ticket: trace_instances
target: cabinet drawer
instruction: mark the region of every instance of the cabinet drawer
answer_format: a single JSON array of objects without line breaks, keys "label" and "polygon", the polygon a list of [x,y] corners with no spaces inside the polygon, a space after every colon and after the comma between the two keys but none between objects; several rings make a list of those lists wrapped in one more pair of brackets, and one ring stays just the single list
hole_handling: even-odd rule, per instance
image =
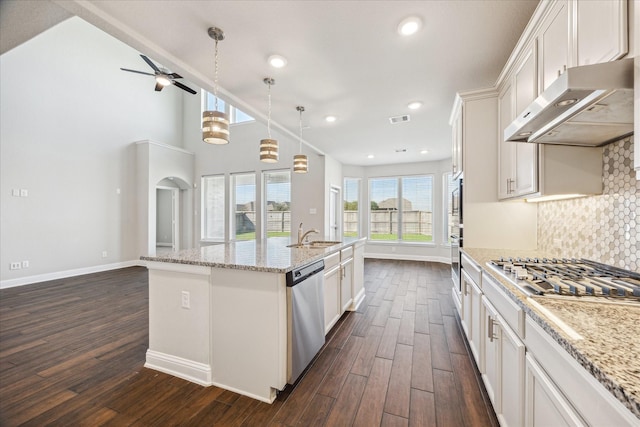
[{"label": "cabinet drawer", "polygon": [[325,270],[327,270],[334,266],[339,264],[340,262],[340,252],[336,252],[324,258],[325,268]]},{"label": "cabinet drawer", "polygon": [[524,311],[514,302],[507,296],[500,285],[494,281],[494,279],[487,274],[484,275],[483,292],[487,298],[506,322],[520,337],[524,337]]},{"label": "cabinet drawer", "polygon": [[481,269],[473,260],[463,253],[461,257],[461,266],[475,283],[477,285],[482,289],[481,278]]},{"label": "cabinet drawer", "polygon": [[353,256],[353,247],[351,246],[348,247],[341,250],[341,260],[344,261]]},{"label": "cabinet drawer", "polygon": [[596,426],[637,426],[638,419],[598,381],[543,330],[537,323],[527,316],[526,320],[527,336],[525,342],[528,353],[532,355],[556,386],[589,425]]}]

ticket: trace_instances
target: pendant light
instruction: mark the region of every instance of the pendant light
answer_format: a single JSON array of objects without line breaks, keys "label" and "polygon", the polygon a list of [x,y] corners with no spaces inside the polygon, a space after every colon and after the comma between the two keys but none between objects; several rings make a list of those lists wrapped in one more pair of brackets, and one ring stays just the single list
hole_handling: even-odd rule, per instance
[{"label": "pendant light", "polygon": [[302,106],[297,106],[296,109],[299,113],[299,154],[294,155],[294,173],[308,173],[308,159],[306,155],[302,154],[302,131],[303,133],[302,124],[302,114],[306,109]]},{"label": "pendant light", "polygon": [[224,34],[222,30],[216,27],[212,27],[208,29],[209,36],[215,40],[215,48],[214,61],[215,65],[214,74],[214,91],[215,105],[213,111],[203,111],[202,132],[203,141],[210,144],[220,145],[229,143],[229,119],[226,113],[218,111],[218,42],[224,39]]},{"label": "pendant light", "polygon": [[270,122],[271,120],[271,86],[276,83],[274,79],[268,77],[263,79],[263,82],[268,85],[268,113],[267,122],[268,138],[260,140],[260,161],[268,163],[274,163],[278,161],[278,141],[271,138]]}]

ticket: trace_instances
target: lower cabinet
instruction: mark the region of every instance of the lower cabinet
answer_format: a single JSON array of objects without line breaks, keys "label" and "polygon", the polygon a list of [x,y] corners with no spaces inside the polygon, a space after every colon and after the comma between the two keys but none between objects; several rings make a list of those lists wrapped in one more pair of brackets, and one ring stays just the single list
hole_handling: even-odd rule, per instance
[{"label": "lower cabinet", "polygon": [[525,427],[543,427],[552,426],[556,427],[569,426],[581,426],[585,425],[579,416],[573,409],[552,381],[531,355],[527,354],[526,359],[526,382],[527,386],[526,395],[526,420]]},{"label": "lower cabinet", "polygon": [[324,306],[325,328],[325,334],[329,332],[341,316],[340,293],[341,270],[340,259],[340,253],[338,252],[325,258],[324,287]]},{"label": "lower cabinet", "polygon": [[340,295],[341,313],[347,310],[351,307],[353,300],[353,282],[354,260],[353,258],[349,258],[341,263],[341,273],[340,288],[341,290]]},{"label": "lower cabinet", "polygon": [[461,272],[463,325],[473,356],[480,371],[483,372],[483,366],[482,349],[483,341],[482,337],[483,333],[483,309],[481,300],[482,296],[482,291],[478,285],[463,268]]}]

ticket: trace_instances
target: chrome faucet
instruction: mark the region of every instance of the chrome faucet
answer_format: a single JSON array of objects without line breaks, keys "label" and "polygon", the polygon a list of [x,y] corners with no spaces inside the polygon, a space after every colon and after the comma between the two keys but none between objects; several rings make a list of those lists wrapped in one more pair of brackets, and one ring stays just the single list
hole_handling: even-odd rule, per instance
[{"label": "chrome faucet", "polygon": [[303,232],[303,223],[300,223],[298,230],[298,245],[302,245],[303,244],[303,240],[308,237],[309,234],[314,233],[318,233],[320,232],[316,229],[311,229],[305,232]]}]

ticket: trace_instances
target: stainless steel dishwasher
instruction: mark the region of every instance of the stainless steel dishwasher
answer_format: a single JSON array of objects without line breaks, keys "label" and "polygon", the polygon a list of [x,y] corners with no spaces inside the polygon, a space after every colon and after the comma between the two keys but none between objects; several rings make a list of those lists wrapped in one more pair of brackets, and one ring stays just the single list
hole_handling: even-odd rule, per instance
[{"label": "stainless steel dishwasher", "polygon": [[295,269],[287,273],[286,278],[287,287],[288,337],[287,348],[288,352],[287,365],[287,376],[289,384],[294,384],[301,374],[318,352],[325,342],[324,311],[324,260],[320,260]]}]

